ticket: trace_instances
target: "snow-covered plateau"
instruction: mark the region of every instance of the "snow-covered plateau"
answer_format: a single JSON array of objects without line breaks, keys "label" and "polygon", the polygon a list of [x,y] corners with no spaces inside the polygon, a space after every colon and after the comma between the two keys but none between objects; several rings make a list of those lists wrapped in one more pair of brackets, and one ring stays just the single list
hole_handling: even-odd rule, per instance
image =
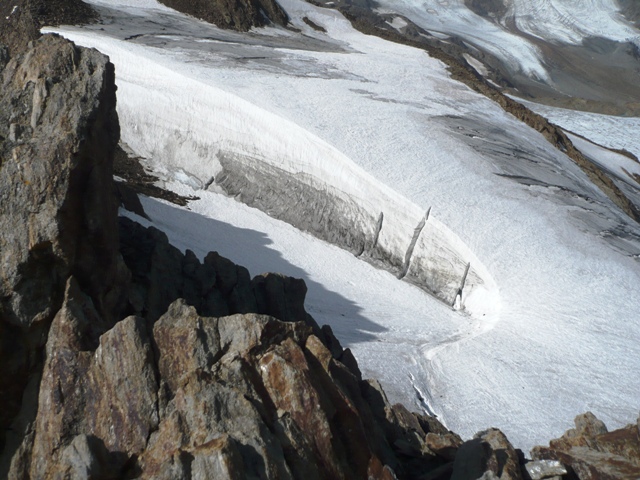
[{"label": "snow-covered plateau", "polygon": [[[257,274],[273,270],[304,279],[308,284],[307,309],[320,324],[330,324],[341,342],[352,349],[365,376],[379,378],[391,399],[438,416],[448,427],[466,437],[492,425],[502,429],[516,446],[526,450],[566,431],[575,415],[590,409],[613,429],[636,419],[640,405],[640,324],[637,311],[640,298],[640,226],[619,210],[567,156],[489,99],[450,78],[445,66],[421,50],[361,34],[336,10],[315,7],[300,0],[279,0],[297,31],[270,27],[243,34],[219,29],[148,0],[92,0],[102,17],[102,24],[46,29],[108,54],[116,67],[121,138],[172,191],[200,197],[183,208],[146,198],[142,201],[152,224],[165,231],[176,246],[202,254],[214,249]],[[588,154],[612,171],[633,161],[593,144]],[[543,75],[538,58],[523,44],[517,60]],[[589,116],[583,116],[583,137],[598,130]],[[638,151],[638,143],[627,136],[626,150]],[[637,196],[638,184],[630,180],[624,187]],[[303,21],[304,16],[327,31],[316,31]]]}]

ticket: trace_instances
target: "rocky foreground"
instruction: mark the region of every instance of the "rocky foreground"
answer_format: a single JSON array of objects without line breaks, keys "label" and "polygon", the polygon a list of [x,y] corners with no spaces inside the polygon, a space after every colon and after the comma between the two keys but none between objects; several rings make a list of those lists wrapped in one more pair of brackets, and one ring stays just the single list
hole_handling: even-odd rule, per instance
[{"label": "rocky foreground", "polygon": [[119,217],[113,177],[113,161],[119,138],[114,67],[100,52],[78,47],[55,35],[45,35],[20,48],[3,49],[0,58],[0,343],[0,478],[167,478],[436,479],[640,479],[640,423],[610,433],[591,413],[577,417],[575,429],[533,452],[529,461],[498,430],[490,429],[465,442],[434,419],[407,411],[402,405],[390,405],[377,381],[363,380],[351,351],[342,348],[328,327],[319,327],[304,309],[305,286],[303,281],[271,273],[250,278],[248,271],[211,251],[202,262],[191,252],[182,253],[170,245],[162,232]]}]

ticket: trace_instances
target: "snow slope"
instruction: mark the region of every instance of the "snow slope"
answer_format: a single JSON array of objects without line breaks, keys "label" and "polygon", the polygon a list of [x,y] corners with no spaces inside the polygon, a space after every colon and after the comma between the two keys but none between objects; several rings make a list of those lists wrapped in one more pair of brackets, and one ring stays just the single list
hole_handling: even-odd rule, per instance
[{"label": "snow slope", "polygon": [[[143,7],[132,5],[107,11],[104,25],[56,30],[75,41],[105,51],[116,65],[122,137],[173,188],[201,196],[188,213],[145,200],[150,217],[180,246],[202,253],[215,248],[252,271],[279,270],[310,281],[307,307],[320,323],[328,323],[354,352],[366,374],[380,378],[394,400],[437,413],[449,427],[467,436],[491,425],[502,429],[523,450],[563,433],[575,415],[589,409],[614,428],[637,417],[640,384],[640,326],[637,321],[637,304],[640,297],[640,229],[615,207],[568,158],[550,146],[543,137],[505,113],[491,101],[450,80],[444,66],[421,51],[359,34],[336,11],[319,9],[298,0],[280,1],[303,34],[275,28],[243,35],[225,32],[180,15]],[[356,197],[358,209],[341,212],[350,221],[363,211],[377,219],[382,206],[394,219],[386,241],[403,254],[425,212],[431,212],[415,243],[419,251],[433,245],[452,245],[479,266],[478,296],[464,300],[475,316],[458,313],[419,290],[319,240],[215,192],[217,177],[225,171],[225,164],[249,167],[256,184],[274,171],[345,201]],[[301,21],[303,15],[327,29],[327,34],[317,33]],[[418,274],[423,270],[419,261],[408,265]],[[427,241],[440,231],[445,242]],[[214,187],[204,190],[213,175]]]},{"label": "snow slope", "polygon": [[537,37],[572,44],[580,45],[585,37],[599,37],[622,42],[630,41],[640,45],[640,37],[637,32],[620,14],[620,9],[615,0],[516,0],[511,5],[508,15],[513,15],[517,26],[521,31]]},{"label": "snow slope", "polygon": [[478,15],[466,7],[463,0],[440,1],[436,0],[419,1],[413,0],[377,0],[381,13],[393,13],[400,14],[410,19],[419,26],[430,32],[459,36],[476,47],[492,52],[514,71],[519,71],[538,80],[549,81],[548,73],[544,65],[542,54],[537,47],[527,40],[510,32],[504,27]]},{"label": "snow slope", "polygon": [[618,42],[631,42],[640,47],[640,32],[621,16],[616,0],[515,0],[503,3],[507,6],[504,15],[490,18],[480,16],[466,6],[464,0],[376,0],[382,12],[402,14],[427,31],[458,36],[476,47],[494,54],[514,71],[519,71],[533,78],[547,82],[550,78],[544,56],[538,47],[527,35],[548,41],[580,45],[585,38],[594,37],[604,38]]},{"label": "snow slope", "polygon": [[612,149],[626,150],[640,158],[640,121],[639,117],[625,117],[578,111],[544,105],[516,99],[535,112],[545,117],[565,130],[587,138],[596,143]]}]

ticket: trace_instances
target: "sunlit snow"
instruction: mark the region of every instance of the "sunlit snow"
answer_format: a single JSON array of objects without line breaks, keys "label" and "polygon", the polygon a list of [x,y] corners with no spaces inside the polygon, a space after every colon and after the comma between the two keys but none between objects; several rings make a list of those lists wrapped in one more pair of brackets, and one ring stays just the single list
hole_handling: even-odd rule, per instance
[{"label": "sunlit snow", "polygon": [[[429,31],[456,35],[477,47],[493,53],[514,71],[520,71],[532,77],[545,81],[550,79],[540,50],[526,35],[569,44],[580,45],[585,37],[598,37],[623,42],[631,42],[640,47],[640,35],[621,15],[615,0],[516,0],[503,3],[509,7],[503,18],[486,19],[476,14],[466,6],[464,0],[376,0],[382,11],[401,14],[409,18],[419,26]],[[507,24],[514,21],[516,29]]]},{"label": "sunlit snow", "polygon": [[[366,376],[379,377],[393,400],[436,413],[451,428],[467,437],[489,426],[501,427],[518,448],[528,449],[564,432],[575,415],[589,409],[613,428],[635,420],[639,407],[640,327],[637,313],[640,296],[640,228],[614,206],[566,156],[488,99],[449,79],[445,67],[424,52],[357,33],[339,13],[295,0],[280,1],[303,34],[274,28],[243,34],[226,32],[164,9],[155,9],[155,2],[117,1],[109,4],[104,25],[55,29],[78,43],[100,49],[115,63],[122,137],[171,188],[201,197],[186,210],[144,199],[149,217],[181,248],[190,248],[200,255],[212,249],[249,268],[254,275],[272,269],[305,279],[309,286],[307,309],[321,323],[330,323],[344,344],[353,350]],[[486,295],[467,299],[475,316],[459,313],[416,288],[290,226],[214,192],[201,190],[220,165],[215,155],[223,149],[315,176],[319,187],[349,192],[363,204],[381,206],[408,218],[408,226],[428,209],[458,247],[477,260],[482,277],[493,282]],[[302,21],[303,15],[327,29],[327,35],[314,31]],[[399,219],[397,233],[389,229],[390,238],[407,236]],[[529,51],[532,70],[538,68],[535,52]]]}]

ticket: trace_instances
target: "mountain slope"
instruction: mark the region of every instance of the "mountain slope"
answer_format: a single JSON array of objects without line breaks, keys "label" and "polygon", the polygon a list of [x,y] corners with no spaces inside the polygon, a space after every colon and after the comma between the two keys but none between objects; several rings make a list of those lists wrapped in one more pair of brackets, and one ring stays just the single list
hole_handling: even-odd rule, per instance
[{"label": "mountain slope", "polygon": [[[634,322],[638,289],[638,226],[619,210],[569,158],[487,98],[450,79],[444,65],[416,49],[391,43],[356,32],[338,12],[290,0],[281,2],[299,33],[275,28],[243,34],[227,32],[156,7],[102,6],[103,26],[58,30],[77,42],[106,51],[118,66],[119,110],[124,139],[171,188],[204,197],[191,208],[226,224],[241,225],[245,207],[217,206],[205,198],[222,191],[247,195],[246,188],[235,192],[225,187],[222,165],[243,166],[247,181],[275,198],[288,198],[284,206],[294,213],[298,205],[285,184],[268,191],[269,181],[246,167],[279,165],[280,170],[294,171],[317,191],[346,190],[358,206],[381,201],[380,192],[402,207],[383,217],[383,225],[405,225],[389,229],[389,241],[404,235],[397,257],[403,261],[416,231],[416,248],[423,248],[420,215],[442,223],[459,238],[493,282],[500,296],[480,294],[462,302],[473,315],[450,318],[452,311],[441,303],[406,309],[394,294],[379,302],[396,310],[392,317],[374,309],[345,309],[341,319],[323,295],[309,295],[308,306],[321,323],[330,323],[349,343],[366,374],[380,376],[394,399],[435,411],[449,426],[468,436],[489,423],[501,427],[523,449],[563,431],[569,418],[589,407],[614,426],[624,423],[637,409],[637,364],[623,360],[637,357],[639,329]],[[292,250],[285,234],[273,247],[330,291],[336,291],[318,259],[305,258],[304,247]],[[279,223],[263,217],[249,228],[273,239]],[[440,322],[456,322],[451,334],[429,338],[429,331],[443,331]],[[354,212],[327,204],[351,223]],[[244,199],[257,205],[265,198],[262,193]],[[302,20],[306,17],[327,31],[316,31]],[[372,206],[371,223],[374,229],[380,210]],[[194,235],[190,241],[205,242],[209,234]],[[230,244],[227,256],[240,255]],[[348,297],[357,306],[365,303],[356,297]],[[408,271],[421,265],[410,261]],[[400,325],[392,319],[406,317]]]}]

